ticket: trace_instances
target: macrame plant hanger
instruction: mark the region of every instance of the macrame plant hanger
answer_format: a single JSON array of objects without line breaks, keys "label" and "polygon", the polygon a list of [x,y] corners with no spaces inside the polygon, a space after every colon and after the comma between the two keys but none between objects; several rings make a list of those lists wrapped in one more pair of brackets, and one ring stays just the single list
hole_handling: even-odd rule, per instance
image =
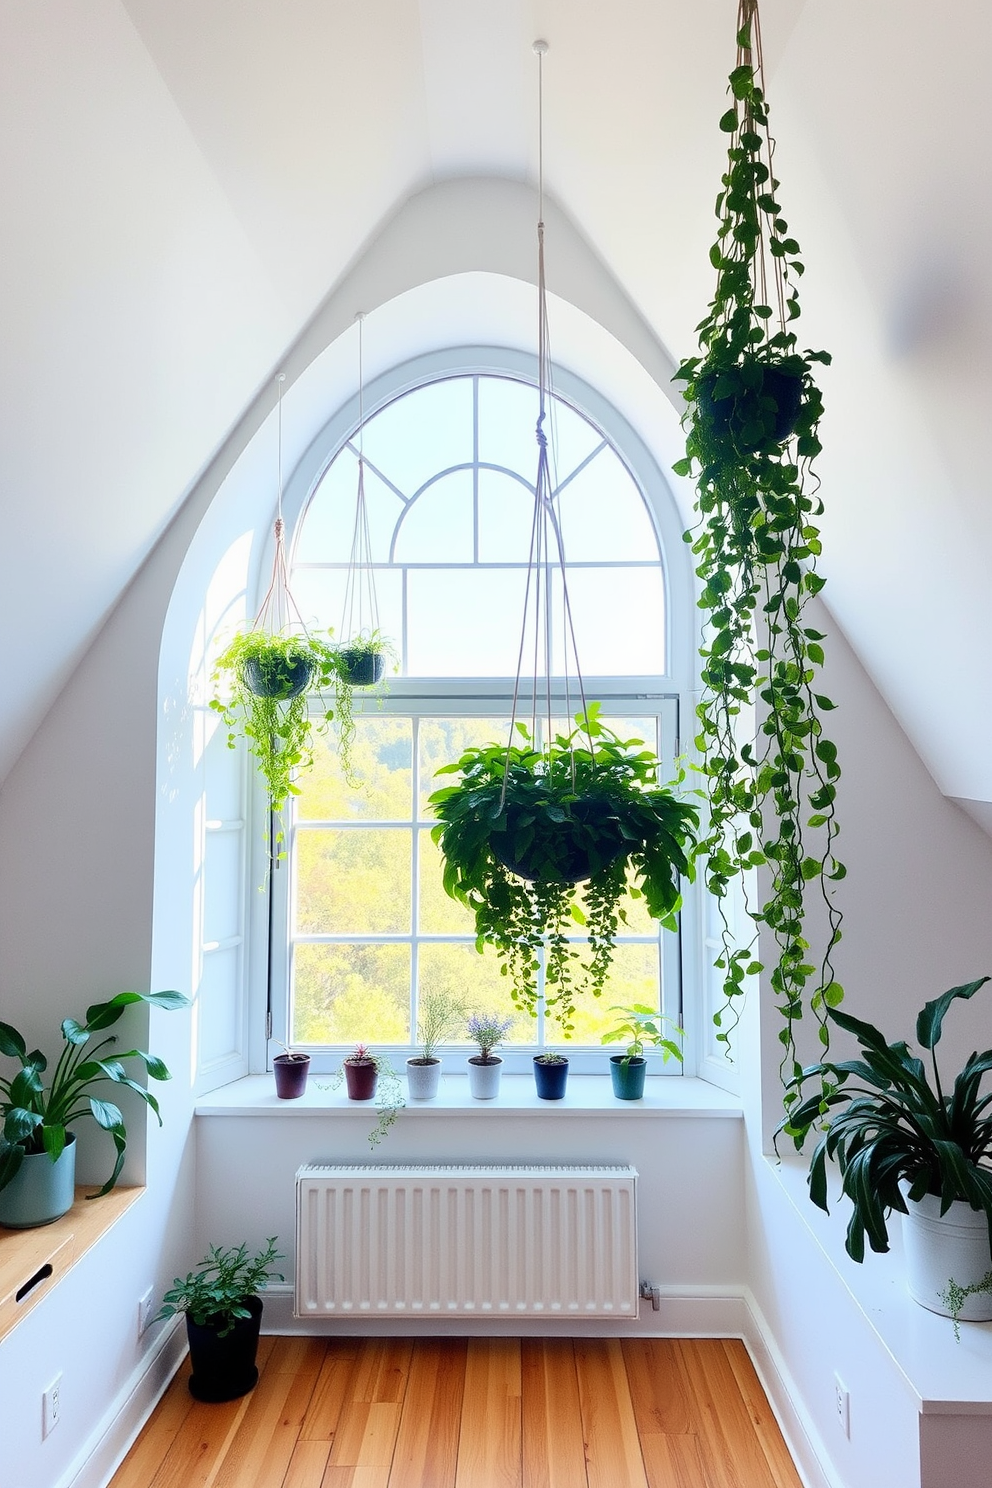
[{"label": "macrame plant hanger", "polygon": [[380,628],[379,615],[372,556],[369,521],[365,492],[363,327],[365,312],[359,311],[356,316],[358,328],[359,384],[358,471],[354,528],[342,610],[341,645],[348,646],[361,637],[376,636]]},{"label": "macrame plant hanger", "polygon": [[281,372],[276,376],[277,392],[277,511],[274,527],[274,550],[272,571],[269,586],[251,626],[253,632],[265,631],[273,635],[287,634],[295,630],[306,637],[307,630],[290,589],[285,551],[285,528],[282,509],[283,493],[282,422],[282,392],[286,374]]},{"label": "macrame plant hanger", "polygon": [[[543,752],[548,753],[554,734],[552,680],[554,657],[554,576],[557,572],[561,590],[560,607],[565,714],[570,721],[576,700],[580,706],[583,720],[587,716],[587,701],[579,661],[567,582],[564,542],[554,499],[555,491],[546,422],[553,417],[550,345],[545,270],[544,181],[543,164],[543,59],[549,49],[547,41],[539,40],[532,45],[538,60],[538,167],[539,182],[538,247],[538,385],[539,401],[536,435],[538,457],[534,491],[534,503],[522,622],[510,721],[507,761],[514,741],[529,633],[533,631],[530,662],[532,669],[531,738],[536,741],[539,707],[547,721]],[[507,783],[505,773],[499,810],[504,808]]]}]

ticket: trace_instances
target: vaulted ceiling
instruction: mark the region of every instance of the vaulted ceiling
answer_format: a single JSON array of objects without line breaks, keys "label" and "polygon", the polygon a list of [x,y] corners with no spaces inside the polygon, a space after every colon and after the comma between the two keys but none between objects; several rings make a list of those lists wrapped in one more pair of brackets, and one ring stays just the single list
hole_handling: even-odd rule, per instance
[{"label": "vaulted ceiling", "polygon": [[[412,195],[448,178],[485,175],[532,182],[536,174],[536,36],[552,43],[545,69],[546,189],[674,358],[687,354],[713,282],[707,258],[724,139],[716,128],[733,51],[734,0],[285,0],[2,0],[0,7],[0,466],[2,514],[0,621],[8,638],[0,698],[0,781],[207,462],[328,294]],[[985,70],[992,48],[992,8],[983,0],[949,0],[938,12],[916,0],[762,0],[762,23],[783,201],[807,262],[803,324],[809,344],[830,347],[836,362],[825,378],[824,561],[830,608],[946,794],[992,802],[992,559],[987,438],[992,377],[992,220]]]}]

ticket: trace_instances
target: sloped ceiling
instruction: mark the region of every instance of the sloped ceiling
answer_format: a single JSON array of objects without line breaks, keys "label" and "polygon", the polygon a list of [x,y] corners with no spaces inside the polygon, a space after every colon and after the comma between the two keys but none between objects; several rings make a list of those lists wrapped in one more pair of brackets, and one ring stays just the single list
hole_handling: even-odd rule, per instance
[{"label": "sloped ceiling", "polygon": [[[412,194],[447,177],[485,174],[532,181],[536,174],[536,67],[530,42],[546,36],[546,186],[672,354],[686,355],[713,282],[707,259],[723,141],[716,127],[732,56],[735,0],[325,0],[4,0],[0,8],[0,461],[3,571],[0,624],[9,638],[0,693],[0,780],[213,452],[321,302],[392,213]],[[919,0],[763,0],[762,19],[783,198],[805,251],[804,322],[810,344],[830,347],[823,470],[826,594],[834,613],[945,793],[992,802],[991,508],[986,447],[992,375],[992,215],[983,70],[992,51],[992,8],[983,0],[950,0],[938,16]]]}]

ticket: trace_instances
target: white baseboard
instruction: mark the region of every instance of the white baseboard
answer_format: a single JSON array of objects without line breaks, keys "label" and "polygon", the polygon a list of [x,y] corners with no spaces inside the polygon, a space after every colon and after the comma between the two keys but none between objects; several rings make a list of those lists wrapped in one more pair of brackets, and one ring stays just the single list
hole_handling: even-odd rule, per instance
[{"label": "white baseboard", "polygon": [[775,1415],[805,1488],[845,1488],[831,1462],[823,1442],[796,1389],[794,1381],[763,1314],[750,1289],[745,1288],[742,1299],[747,1318],[743,1337],[763,1388]]},{"label": "white baseboard", "polygon": [[160,1336],[139,1363],[54,1488],[105,1488],[154,1409],[175,1373],[186,1351],[186,1335],[183,1317],[177,1317],[163,1328]]}]

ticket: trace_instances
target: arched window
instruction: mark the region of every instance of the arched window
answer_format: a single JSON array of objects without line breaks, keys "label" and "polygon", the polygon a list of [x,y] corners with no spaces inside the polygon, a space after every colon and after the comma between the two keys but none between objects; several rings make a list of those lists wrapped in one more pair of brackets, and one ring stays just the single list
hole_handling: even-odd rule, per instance
[{"label": "arched window", "polygon": [[[472,917],[444,894],[428,799],[438,767],[456,759],[465,745],[506,738],[516,669],[533,510],[537,392],[517,365],[511,371],[457,369],[411,382],[397,374],[398,393],[381,392],[362,431],[367,505],[381,629],[395,641],[400,662],[382,697],[356,697],[355,787],[344,777],[331,734],[302,786],[287,827],[287,870],[276,873],[274,934],[287,953],[273,957],[273,1030],[314,1055],[363,1040],[380,1048],[415,1044],[418,1001],[430,989],[449,991],[471,1008],[514,1012],[496,956],[476,953]],[[673,662],[672,597],[661,530],[673,517],[666,487],[642,448],[625,448],[606,428],[609,410],[578,382],[562,393],[560,379],[550,416],[553,490],[564,541],[568,587],[586,691],[623,736],[643,739],[667,762],[677,755],[679,678]],[[358,434],[353,427],[330,436],[297,481],[298,516],[293,539],[292,587],[307,624],[340,632],[357,491]],[[597,1046],[616,1002],[658,1004],[675,1018],[682,1012],[679,938],[661,930],[631,897],[606,995],[579,1003],[572,1044]],[[517,1014],[507,1048],[556,1043],[554,1027]],[[561,636],[552,638],[552,686],[565,719],[566,693]]]}]

